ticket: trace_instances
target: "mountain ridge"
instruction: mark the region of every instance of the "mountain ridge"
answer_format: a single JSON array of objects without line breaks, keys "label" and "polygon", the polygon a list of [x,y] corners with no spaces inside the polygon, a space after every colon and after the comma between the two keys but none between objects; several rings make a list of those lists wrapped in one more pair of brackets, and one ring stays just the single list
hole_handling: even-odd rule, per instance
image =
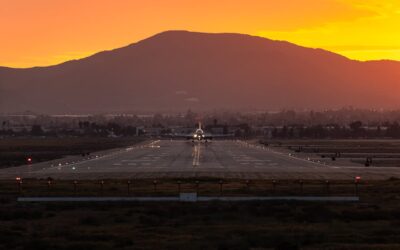
[{"label": "mountain ridge", "polygon": [[[366,108],[398,108],[400,103],[392,93],[399,89],[400,71],[400,63],[395,61],[372,61],[364,62],[353,60],[326,50],[308,48],[282,41],[277,41],[254,36],[231,33],[206,33],[183,31],[166,31],[120,48],[100,52],[88,57],[46,67],[20,68],[0,68],[0,112],[24,111],[28,108],[47,113],[62,112],[88,112],[143,110],[163,110],[168,106],[168,110],[179,110],[183,108],[204,109],[227,109],[336,108],[347,106]],[[369,101],[362,100],[361,95]]]},{"label": "mountain ridge", "polygon": [[380,59],[363,61],[349,58],[338,53],[328,50],[321,48],[313,48],[296,44],[283,40],[275,40],[264,37],[253,35],[238,33],[233,33],[229,32],[223,33],[215,33],[199,32],[183,30],[168,30],[156,34],[147,38],[138,41],[130,44],[112,49],[99,51],[86,57],[68,60],[57,64],[41,66],[23,67],[15,67],[1,66],[0,64],[0,69],[24,69],[43,68],[52,67],[60,65],[71,62],[74,62],[86,59],[103,53],[112,52],[116,50],[123,49],[131,46],[145,41],[149,39],[154,38],[160,35],[171,33],[195,33],[199,34],[222,35],[237,35],[246,36],[254,38],[258,38],[266,40],[273,42],[280,42],[289,44],[306,49],[319,50],[326,52],[331,53],[338,56],[343,57],[349,60],[357,62],[387,62],[400,63],[400,61],[396,60],[386,59]]}]

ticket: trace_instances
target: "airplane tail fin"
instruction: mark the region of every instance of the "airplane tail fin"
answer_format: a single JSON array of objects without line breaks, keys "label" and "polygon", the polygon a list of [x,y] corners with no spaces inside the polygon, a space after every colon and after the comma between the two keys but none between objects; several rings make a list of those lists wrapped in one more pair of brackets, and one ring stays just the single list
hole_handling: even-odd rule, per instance
[{"label": "airplane tail fin", "polygon": [[198,128],[201,129],[202,129],[202,125],[200,121],[198,124]]}]

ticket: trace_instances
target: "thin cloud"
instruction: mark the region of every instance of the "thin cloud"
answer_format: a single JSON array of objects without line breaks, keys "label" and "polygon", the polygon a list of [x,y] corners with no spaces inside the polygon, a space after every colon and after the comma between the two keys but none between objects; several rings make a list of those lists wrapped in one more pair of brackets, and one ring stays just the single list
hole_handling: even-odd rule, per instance
[{"label": "thin cloud", "polygon": [[191,98],[186,98],[185,101],[190,102],[199,102],[199,98],[195,97],[189,97]]},{"label": "thin cloud", "polygon": [[187,91],[183,90],[179,90],[175,91],[175,94],[178,95],[186,95],[189,93]]}]

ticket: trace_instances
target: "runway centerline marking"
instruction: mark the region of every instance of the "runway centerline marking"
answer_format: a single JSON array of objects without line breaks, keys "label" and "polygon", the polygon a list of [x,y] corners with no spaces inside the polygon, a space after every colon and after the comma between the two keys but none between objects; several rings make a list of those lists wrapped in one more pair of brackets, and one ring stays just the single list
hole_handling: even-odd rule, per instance
[{"label": "runway centerline marking", "polygon": [[193,158],[192,165],[195,166],[199,166],[200,164],[201,147],[201,145],[197,144],[195,144],[193,148],[193,152],[192,154]]},{"label": "runway centerline marking", "polygon": [[100,156],[98,158],[84,159],[70,158],[35,164],[29,167],[25,166],[0,170],[0,177],[10,179],[16,176],[36,178],[49,177],[62,178],[98,178],[106,176],[113,178],[125,178],[131,176],[144,178],[162,176],[172,177],[181,176],[216,176],[221,178],[235,176],[261,178],[336,178],[351,178],[358,175],[365,177],[382,178],[388,178],[392,176],[400,177],[400,168],[369,168],[354,166],[325,165],[315,161],[303,159],[293,154],[280,152],[279,149],[272,149],[255,146],[242,146],[239,142],[225,141],[216,141],[206,145],[202,143],[193,144],[185,141],[162,141],[158,144],[149,147],[138,146],[131,150],[121,150],[115,153],[101,152],[91,154]]}]

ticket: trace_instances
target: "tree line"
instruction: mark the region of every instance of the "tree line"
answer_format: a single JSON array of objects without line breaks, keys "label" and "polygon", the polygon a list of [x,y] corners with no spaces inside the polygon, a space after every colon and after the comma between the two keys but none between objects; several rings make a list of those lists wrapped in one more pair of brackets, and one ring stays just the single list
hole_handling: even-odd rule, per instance
[{"label": "tree line", "polygon": [[400,139],[400,125],[398,122],[388,123],[374,127],[370,127],[366,126],[360,121],[356,121],[351,123],[347,126],[341,126],[337,124],[319,125],[306,126],[302,125],[295,125],[279,127],[273,127],[271,131],[269,136],[273,138],[289,139],[302,138],[313,138],[317,139],[330,138],[334,138],[338,139],[343,138],[393,138]]}]

